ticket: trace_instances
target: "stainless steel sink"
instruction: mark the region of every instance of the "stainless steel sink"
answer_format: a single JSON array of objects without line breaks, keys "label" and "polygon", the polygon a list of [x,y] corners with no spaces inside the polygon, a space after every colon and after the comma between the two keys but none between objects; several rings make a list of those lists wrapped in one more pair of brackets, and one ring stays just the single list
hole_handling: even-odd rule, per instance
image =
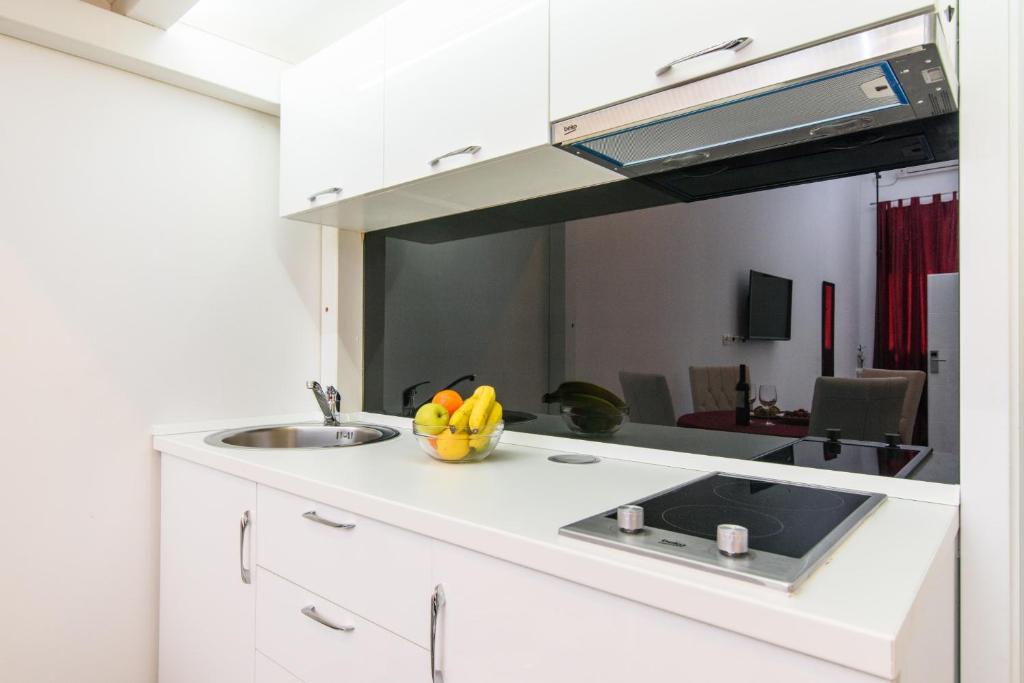
[{"label": "stainless steel sink", "polygon": [[205,442],[211,445],[232,447],[273,449],[278,448],[304,449],[345,447],[367,444],[394,438],[400,433],[396,430],[385,426],[358,424],[351,423],[332,426],[324,425],[294,424],[270,425],[223,431],[206,437]]}]

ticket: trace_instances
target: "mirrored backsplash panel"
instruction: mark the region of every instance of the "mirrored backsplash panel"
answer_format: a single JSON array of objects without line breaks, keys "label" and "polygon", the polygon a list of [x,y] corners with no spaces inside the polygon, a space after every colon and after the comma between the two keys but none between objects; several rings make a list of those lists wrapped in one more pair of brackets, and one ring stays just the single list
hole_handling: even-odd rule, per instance
[{"label": "mirrored backsplash panel", "polygon": [[[958,378],[957,173],[955,163],[837,179],[690,203],[646,202],[646,208],[542,224],[543,211],[521,227],[494,232],[461,229],[447,241],[434,226],[411,226],[365,235],[366,410],[407,416],[450,384],[465,397],[481,384],[493,385],[505,411],[506,429],[677,451],[955,483],[958,478]],[[749,424],[736,410],[748,395]]]}]

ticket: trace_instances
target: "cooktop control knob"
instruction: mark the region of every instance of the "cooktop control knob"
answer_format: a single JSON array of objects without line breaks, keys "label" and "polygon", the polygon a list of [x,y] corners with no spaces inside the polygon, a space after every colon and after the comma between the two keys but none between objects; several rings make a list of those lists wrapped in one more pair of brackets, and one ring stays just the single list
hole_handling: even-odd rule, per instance
[{"label": "cooktop control knob", "polygon": [[636,534],[641,533],[644,529],[644,510],[641,506],[635,505],[622,505],[617,510],[617,524],[620,531],[629,534]]},{"label": "cooktop control knob", "polygon": [[890,448],[898,448],[900,445],[900,433],[885,433],[884,437],[886,442],[886,445]]},{"label": "cooktop control knob", "polygon": [[732,557],[746,555],[748,552],[748,532],[747,528],[739,525],[729,524],[719,524],[717,527],[717,545],[720,553],[727,556]]}]

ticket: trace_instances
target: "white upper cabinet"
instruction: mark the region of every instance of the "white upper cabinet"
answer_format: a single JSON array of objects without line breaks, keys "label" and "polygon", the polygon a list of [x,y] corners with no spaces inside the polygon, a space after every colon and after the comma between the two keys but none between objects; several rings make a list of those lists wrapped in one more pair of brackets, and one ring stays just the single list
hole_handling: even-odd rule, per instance
[{"label": "white upper cabinet", "polygon": [[409,0],[386,14],[386,40],[384,185],[393,186],[548,143],[548,1],[540,0]]},{"label": "white upper cabinet", "polygon": [[281,162],[280,209],[283,216],[361,195],[381,188],[383,181],[384,99],[384,18],[379,18],[286,72],[282,82],[281,103]]},{"label": "white upper cabinet", "polygon": [[[551,118],[555,121],[684,81],[689,81],[898,17],[933,9],[932,3],[921,0],[859,0],[848,2],[823,2],[819,0],[781,0],[773,3],[744,0],[718,0],[702,3],[666,0],[551,0]],[[744,38],[752,40],[737,50],[724,48],[686,59],[690,55]]]}]

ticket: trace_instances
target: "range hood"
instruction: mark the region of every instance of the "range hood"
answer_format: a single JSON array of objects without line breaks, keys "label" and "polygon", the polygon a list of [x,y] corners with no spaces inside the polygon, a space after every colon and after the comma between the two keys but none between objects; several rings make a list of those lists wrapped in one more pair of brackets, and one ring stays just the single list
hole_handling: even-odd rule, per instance
[{"label": "range hood", "polygon": [[[929,128],[923,120],[938,117],[949,120],[958,107],[955,71],[949,67],[941,25],[936,14],[925,14],[894,22],[702,79],[681,84],[551,124],[553,145],[630,177],[663,176],[674,170],[723,169],[745,165],[736,157],[757,156],[780,148],[827,150],[831,141],[881,133],[881,129]],[[920,159],[907,159],[907,165],[929,161],[927,148]],[[832,176],[826,168],[819,168],[818,178]],[[865,145],[874,139],[862,138]],[[890,131],[882,136],[893,139]]]}]

